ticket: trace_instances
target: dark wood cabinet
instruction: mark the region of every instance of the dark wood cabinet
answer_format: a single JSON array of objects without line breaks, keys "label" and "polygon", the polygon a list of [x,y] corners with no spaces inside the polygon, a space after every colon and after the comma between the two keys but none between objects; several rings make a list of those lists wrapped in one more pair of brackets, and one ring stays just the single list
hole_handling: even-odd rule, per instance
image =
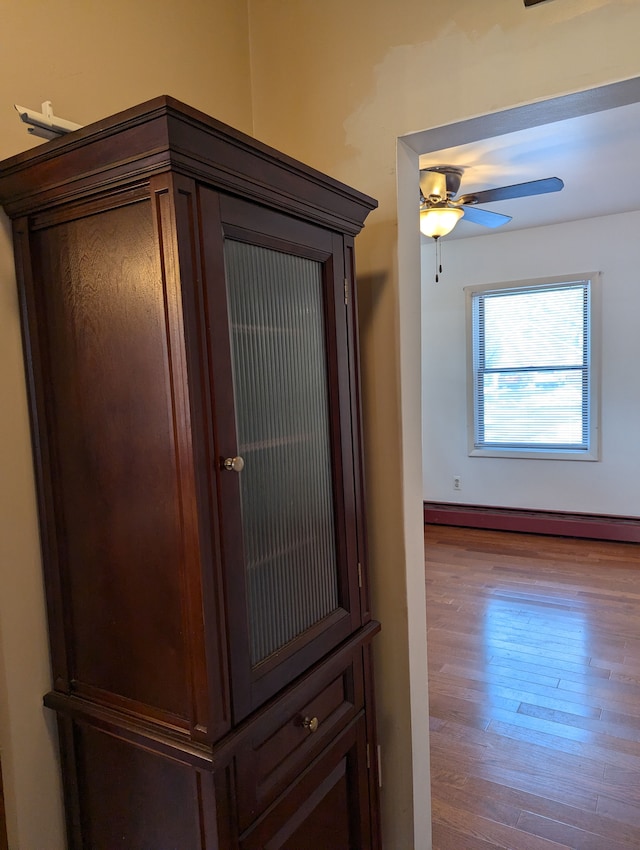
[{"label": "dark wood cabinet", "polygon": [[168,97],[162,97],[0,163],[0,200],[13,221],[30,398],[54,684],[44,702],[58,714],[70,847],[106,849],[276,848],[351,850],[379,847],[374,699],[370,652],[378,624],[372,621],[368,603],[361,454],[353,239],[376,202]]}]

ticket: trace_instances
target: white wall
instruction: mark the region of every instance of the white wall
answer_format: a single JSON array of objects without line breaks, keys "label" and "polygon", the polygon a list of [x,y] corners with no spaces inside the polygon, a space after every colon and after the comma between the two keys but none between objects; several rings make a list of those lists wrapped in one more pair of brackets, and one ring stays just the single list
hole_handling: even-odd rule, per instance
[{"label": "white wall", "polygon": [[[640,360],[640,238],[640,211],[552,226],[441,242],[444,272],[438,285],[434,283],[434,244],[425,239],[422,246],[424,407],[424,499],[430,501],[640,517],[640,394],[637,390],[636,368]],[[467,449],[466,329],[464,287],[468,285],[548,277],[594,271],[602,272],[602,328],[601,461],[593,462],[469,457]],[[453,475],[462,477],[462,490],[453,491]]]}]

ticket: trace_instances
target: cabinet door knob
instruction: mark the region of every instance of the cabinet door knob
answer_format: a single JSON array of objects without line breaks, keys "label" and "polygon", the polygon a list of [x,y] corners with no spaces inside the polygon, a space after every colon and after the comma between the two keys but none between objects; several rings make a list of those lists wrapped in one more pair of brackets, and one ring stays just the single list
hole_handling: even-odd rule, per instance
[{"label": "cabinet door knob", "polygon": [[319,724],[318,718],[316,717],[310,718],[306,716],[303,720],[302,725],[303,727],[313,733],[313,732],[317,731]]},{"label": "cabinet door knob", "polygon": [[223,463],[224,469],[237,472],[241,472],[244,467],[244,462],[243,457],[237,456],[232,458],[226,458]]}]

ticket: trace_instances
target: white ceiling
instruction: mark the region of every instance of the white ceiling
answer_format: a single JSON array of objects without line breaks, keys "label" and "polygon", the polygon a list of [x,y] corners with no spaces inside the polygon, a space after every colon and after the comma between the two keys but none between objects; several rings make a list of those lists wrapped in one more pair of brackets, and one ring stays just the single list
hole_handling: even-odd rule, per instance
[{"label": "white ceiling", "polygon": [[[447,239],[477,236],[640,209],[640,102],[623,105],[498,135],[463,144],[431,151],[420,156],[420,168],[439,165],[455,165],[464,169],[459,194],[550,177],[559,177],[564,181],[565,187],[557,193],[478,205],[484,208],[512,216],[512,221],[495,230],[462,220]],[[446,128],[440,128],[442,141],[447,141]],[[448,138],[456,138],[453,131]]]}]

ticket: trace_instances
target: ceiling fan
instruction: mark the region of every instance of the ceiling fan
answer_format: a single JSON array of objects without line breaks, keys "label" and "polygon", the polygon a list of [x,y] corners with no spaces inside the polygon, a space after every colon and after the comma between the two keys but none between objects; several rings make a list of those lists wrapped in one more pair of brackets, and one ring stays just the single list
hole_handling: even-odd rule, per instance
[{"label": "ceiling fan", "polygon": [[561,179],[553,177],[500,187],[457,196],[463,173],[463,168],[452,166],[434,166],[420,170],[420,229],[426,235],[437,239],[451,231],[462,217],[471,222],[487,227],[494,228],[504,224],[511,220],[510,216],[479,208],[475,205],[482,203],[487,203],[560,191],[565,186]]}]

